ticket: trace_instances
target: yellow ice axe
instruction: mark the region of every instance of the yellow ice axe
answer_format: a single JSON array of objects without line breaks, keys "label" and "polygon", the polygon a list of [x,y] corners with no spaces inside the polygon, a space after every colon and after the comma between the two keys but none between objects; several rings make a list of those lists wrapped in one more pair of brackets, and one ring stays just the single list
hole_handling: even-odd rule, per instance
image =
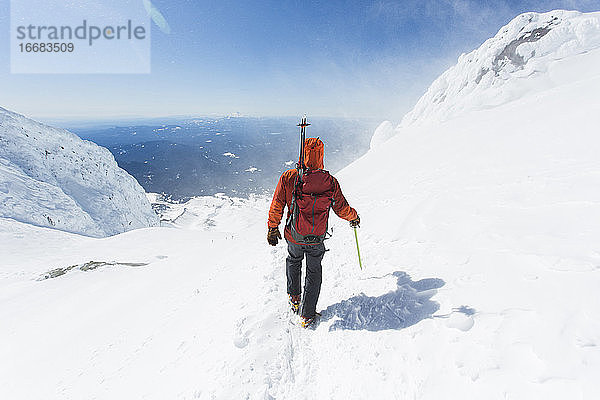
[{"label": "yellow ice axe", "polygon": [[358,228],[354,227],[354,233],[356,241],[356,245],[357,249],[359,264],[361,271],[362,269],[362,264],[361,259],[359,246],[357,233],[357,229]]}]

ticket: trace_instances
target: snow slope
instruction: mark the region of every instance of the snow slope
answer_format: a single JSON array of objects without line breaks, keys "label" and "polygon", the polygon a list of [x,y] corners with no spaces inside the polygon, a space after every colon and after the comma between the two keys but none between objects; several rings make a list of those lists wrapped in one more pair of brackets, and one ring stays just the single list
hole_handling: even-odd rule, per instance
[{"label": "snow slope", "polygon": [[385,142],[395,134],[394,127],[390,121],[383,121],[376,129],[374,132],[370,142],[370,149],[374,148]]},{"label": "snow slope", "polygon": [[337,175],[347,198],[361,215],[360,241],[365,270],[358,269],[353,234],[345,222],[332,217],[334,233],[324,260],[324,280],[318,307],[324,314],[315,330],[301,330],[286,311],[285,246],[266,246],[265,225],[269,199],[200,198],[162,211],[169,227],[139,229],[101,240],[0,219],[0,359],[9,361],[0,363],[0,398],[21,399],[141,398],[150,399],[594,399],[600,397],[600,319],[600,244],[600,169],[598,128],[600,119],[600,48],[552,62],[552,73],[563,78],[560,84],[536,90],[497,107],[468,111],[445,121],[407,127]]},{"label": "snow slope", "polygon": [[90,142],[81,140],[75,135],[65,130],[53,128],[0,108],[0,216],[12,218],[19,221],[97,237],[112,235],[133,229],[158,225],[158,219],[152,210],[143,190],[134,178],[118,167],[109,151]]},{"label": "snow slope", "polygon": [[[555,73],[555,66],[561,60],[591,51],[600,47],[600,12],[590,13],[580,13],[576,11],[556,10],[541,14],[531,12],[519,15],[508,24],[500,29],[496,35],[485,42],[476,50],[460,56],[456,65],[449,69],[433,82],[425,94],[402,120],[399,129],[415,125],[444,121],[471,110],[479,110],[500,105],[519,98],[526,94],[545,90],[570,82],[571,75],[566,76]],[[590,77],[596,72],[591,68],[585,68],[581,65],[577,72]]]},{"label": "snow slope", "polygon": [[[446,315],[463,304],[475,309],[471,328],[459,338],[441,330],[441,321],[430,323],[436,326],[420,329],[434,344],[419,340],[412,343],[420,350],[418,362],[409,367],[423,385],[406,393],[417,398],[481,398],[590,399],[600,396],[600,385],[595,377],[600,369],[600,325],[598,321],[600,273],[600,171],[598,126],[600,122],[600,49],[558,62],[555,71],[573,76],[573,82],[532,94],[493,109],[468,113],[443,123],[407,128],[343,171],[341,178],[350,182],[347,196],[358,204],[364,224],[364,242],[375,244],[363,252],[375,258],[367,262],[391,271],[397,266],[412,275],[438,277],[447,283],[434,298],[442,306],[436,315]],[[580,80],[576,72],[584,67],[597,71],[594,77]],[[457,328],[468,328],[472,322],[462,321]],[[368,178],[359,174],[369,170]]]}]

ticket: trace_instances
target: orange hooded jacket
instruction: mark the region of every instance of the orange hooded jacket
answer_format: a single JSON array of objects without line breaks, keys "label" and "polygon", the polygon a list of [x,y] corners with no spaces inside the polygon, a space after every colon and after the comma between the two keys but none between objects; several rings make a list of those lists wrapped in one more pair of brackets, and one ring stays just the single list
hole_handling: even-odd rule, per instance
[{"label": "orange hooded jacket", "polygon": [[[281,221],[286,204],[289,216],[290,211],[295,182],[298,175],[297,169],[291,169],[284,172],[281,176],[278,182],[269,211],[268,224],[268,228],[277,228]],[[304,153],[305,166],[310,169],[324,169],[324,144],[319,138],[309,138],[305,140]],[[343,195],[339,184],[336,178],[332,176],[334,186],[333,191],[334,203],[332,207],[333,211],[341,218],[350,221],[358,217],[356,210],[349,206],[348,202]],[[288,227],[285,227],[284,235],[287,240],[295,243],[292,239]]]}]

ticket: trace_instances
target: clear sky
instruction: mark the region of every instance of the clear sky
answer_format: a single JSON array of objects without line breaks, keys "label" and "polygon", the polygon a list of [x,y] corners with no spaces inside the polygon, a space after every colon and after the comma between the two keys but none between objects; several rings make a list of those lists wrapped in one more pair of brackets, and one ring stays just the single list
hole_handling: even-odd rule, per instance
[{"label": "clear sky", "polygon": [[348,1],[326,0],[315,1],[265,0],[156,0],[152,2],[170,25],[170,34],[153,25],[152,38],[152,73],[144,75],[62,75],[28,75],[10,74],[9,45],[9,0],[0,1],[0,106],[32,117],[93,117],[195,115],[240,113],[251,115],[275,116],[279,115],[362,116],[399,120],[414,104],[434,79],[455,62],[461,53],[473,50],[518,14],[528,11],[548,11],[559,8],[586,11],[600,11],[600,0],[502,0],[484,1],[460,0]]}]

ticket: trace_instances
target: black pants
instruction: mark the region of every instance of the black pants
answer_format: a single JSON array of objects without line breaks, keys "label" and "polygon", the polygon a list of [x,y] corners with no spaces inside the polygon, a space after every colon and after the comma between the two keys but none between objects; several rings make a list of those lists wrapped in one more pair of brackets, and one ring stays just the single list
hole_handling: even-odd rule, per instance
[{"label": "black pants", "polygon": [[321,262],[325,252],[325,248],[324,244],[312,245],[300,245],[292,243],[288,241],[288,256],[286,260],[287,286],[288,293],[292,295],[298,295],[302,293],[301,285],[302,265],[302,260],[306,254],[306,274],[301,312],[301,315],[305,317],[313,317],[316,312],[316,306],[320,292],[322,280],[322,267]]}]

